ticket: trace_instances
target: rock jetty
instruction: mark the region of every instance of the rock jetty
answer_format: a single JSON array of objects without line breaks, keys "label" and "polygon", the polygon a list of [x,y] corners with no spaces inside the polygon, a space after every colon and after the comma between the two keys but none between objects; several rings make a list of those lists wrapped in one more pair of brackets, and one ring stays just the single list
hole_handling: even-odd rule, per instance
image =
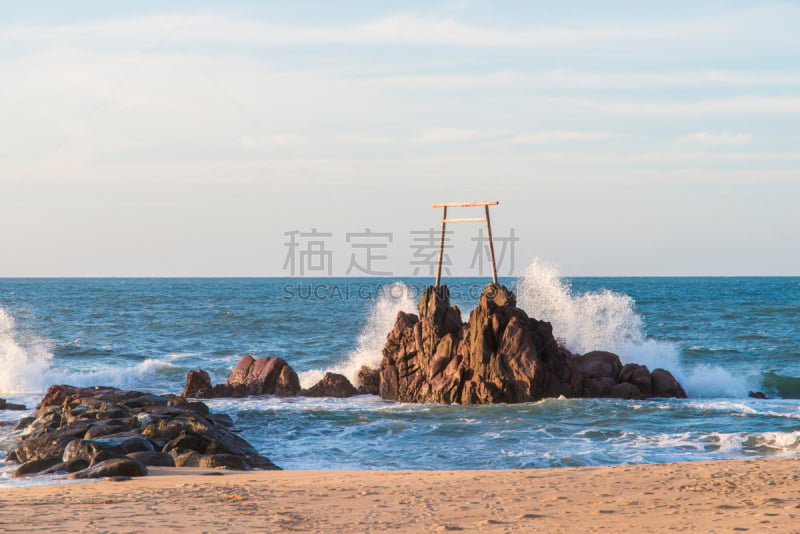
[{"label": "rock jetty", "polygon": [[21,431],[20,442],[5,460],[22,464],[14,473],[15,477],[33,474],[63,474],[75,479],[122,476],[129,477],[147,475],[149,466],[221,468],[242,470],[263,469],[280,469],[268,459],[262,456],[246,441],[232,432],[233,420],[227,415],[210,413],[206,404],[173,395],[159,395],[99,386],[82,388],[65,385],[54,385],[49,387],[34,416],[22,419],[15,429]]}]

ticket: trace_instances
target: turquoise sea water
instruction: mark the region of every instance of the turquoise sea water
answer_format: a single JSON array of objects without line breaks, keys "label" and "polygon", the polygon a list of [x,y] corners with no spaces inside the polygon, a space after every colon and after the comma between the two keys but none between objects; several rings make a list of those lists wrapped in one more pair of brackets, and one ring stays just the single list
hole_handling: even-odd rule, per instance
[{"label": "turquoise sea water", "polygon": [[[519,305],[532,316],[553,322],[555,334],[574,351],[613,350],[627,360],[669,369],[684,383],[689,400],[628,401],[597,399],[551,399],[524,405],[468,406],[409,405],[363,395],[349,399],[263,398],[210,400],[211,409],[232,414],[246,439],[285,469],[496,469],[702,460],[799,454],[800,426],[800,278],[560,278],[555,270],[535,262],[522,278],[502,280],[516,290]],[[181,392],[187,370],[203,367],[220,383],[243,354],[283,356],[297,371],[307,387],[329,369],[351,375],[363,364],[379,364],[381,348],[398,310],[414,311],[417,294],[430,279],[271,279],[0,279],[0,397],[34,406],[49,384],[106,385],[157,392]],[[466,318],[486,280],[457,278],[445,280]],[[28,411],[0,413],[0,486],[13,466],[1,462],[14,443],[12,425]],[[748,399],[749,390],[765,391],[770,400]]]}]

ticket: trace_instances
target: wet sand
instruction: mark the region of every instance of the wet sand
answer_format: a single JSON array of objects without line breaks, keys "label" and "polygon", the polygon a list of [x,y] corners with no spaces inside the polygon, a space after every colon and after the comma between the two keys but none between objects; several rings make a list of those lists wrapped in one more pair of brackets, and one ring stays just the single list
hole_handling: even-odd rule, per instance
[{"label": "wet sand", "polygon": [[447,531],[484,532],[670,532],[800,532],[800,459],[768,459],[607,467],[485,471],[424,471],[420,472],[324,471],[235,472],[214,470],[152,468],[151,476],[130,480],[0,490],[0,532],[286,532],[424,532]]}]

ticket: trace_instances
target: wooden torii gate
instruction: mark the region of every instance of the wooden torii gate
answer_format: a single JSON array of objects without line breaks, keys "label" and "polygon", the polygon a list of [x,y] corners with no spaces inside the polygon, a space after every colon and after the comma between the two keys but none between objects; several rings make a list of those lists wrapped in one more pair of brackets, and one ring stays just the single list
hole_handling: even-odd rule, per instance
[{"label": "wooden torii gate", "polygon": [[[442,209],[441,233],[435,284],[436,288],[440,286],[443,257],[444,252],[445,230],[447,223],[473,222],[485,222],[487,228],[489,249],[492,268],[492,275],[493,281],[496,285],[498,282],[493,242],[489,210],[489,206],[498,205],[500,201],[487,201],[483,202],[470,202],[464,203],[452,202],[436,203],[431,206]],[[447,219],[447,213],[448,208],[457,207],[477,207],[483,205],[485,218],[461,218]]]}]

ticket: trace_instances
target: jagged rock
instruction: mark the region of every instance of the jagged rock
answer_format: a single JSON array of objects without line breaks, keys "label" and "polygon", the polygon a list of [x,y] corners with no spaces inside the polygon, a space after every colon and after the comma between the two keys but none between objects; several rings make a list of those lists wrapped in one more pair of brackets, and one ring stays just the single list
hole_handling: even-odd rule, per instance
[{"label": "jagged rock", "polygon": [[419,316],[400,312],[394,328],[387,338],[381,365],[381,398],[410,402],[472,403],[525,402],[558,395],[577,396],[581,392],[583,376],[574,361],[558,348],[548,323],[531,319],[517,306],[514,294],[502,285],[489,284],[481,295],[477,306],[466,325],[461,322],[458,308],[449,304],[449,289],[445,286],[426,288],[419,302]]},{"label": "jagged rock", "polygon": [[213,395],[213,387],[208,373],[200,369],[193,371],[189,371],[187,375],[185,386],[182,396],[189,398],[211,398]]},{"label": "jagged rock", "polygon": [[67,477],[73,479],[81,479],[111,477],[122,476],[131,477],[146,476],[148,473],[147,467],[137,461],[127,457],[121,457],[104,460],[80,471],[74,472]]},{"label": "jagged rock", "polygon": [[354,396],[357,392],[356,388],[351,384],[347,378],[340,374],[328,372],[319,382],[304,392],[305,395],[312,397],[331,397],[344,398]]},{"label": "jagged rock", "polygon": [[418,315],[399,312],[393,329],[387,337],[380,369],[380,396],[385,399],[414,402],[478,404],[527,402],[549,397],[568,396],[643,398],[654,396],[686,396],[672,375],[650,374],[645,366],[626,367],[623,380],[623,367],[618,356],[610,352],[594,351],[581,356],[573,355],[554,339],[551,323],[530,318],[517,306],[514,294],[504,286],[494,283],[487,285],[467,323],[462,323],[460,311],[449,303],[449,289],[445,286],[426,288],[419,301]]}]

